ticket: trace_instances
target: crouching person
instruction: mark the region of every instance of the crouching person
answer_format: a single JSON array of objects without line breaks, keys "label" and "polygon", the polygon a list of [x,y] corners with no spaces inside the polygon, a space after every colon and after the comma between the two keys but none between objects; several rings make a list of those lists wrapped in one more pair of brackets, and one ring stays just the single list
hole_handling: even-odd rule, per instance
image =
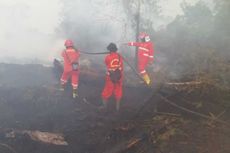
[{"label": "crouching person", "polygon": [[116,44],[112,43],[111,43],[107,46],[107,50],[110,52],[105,58],[105,62],[107,69],[107,71],[105,79],[105,84],[104,88],[102,92],[102,99],[104,107],[106,108],[107,106],[108,99],[114,94],[116,101],[116,110],[119,111],[120,107],[120,103],[122,96],[122,90],[123,72],[123,60],[121,55],[117,53],[117,49],[118,51]]},{"label": "crouching person", "polygon": [[70,76],[71,78],[72,85],[73,91],[73,98],[76,98],[78,96],[77,91],[78,87],[79,73],[79,57],[80,55],[78,50],[74,49],[74,45],[72,40],[66,40],[64,45],[65,45],[66,48],[61,54],[64,60],[64,70],[61,77],[60,82],[61,80],[61,88],[60,90],[64,91],[65,87],[66,84],[69,78]]}]

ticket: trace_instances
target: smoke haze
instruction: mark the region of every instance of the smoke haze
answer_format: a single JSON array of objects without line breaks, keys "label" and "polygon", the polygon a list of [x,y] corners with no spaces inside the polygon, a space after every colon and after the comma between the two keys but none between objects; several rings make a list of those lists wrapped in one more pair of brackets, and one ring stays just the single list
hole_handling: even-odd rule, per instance
[{"label": "smoke haze", "polygon": [[53,50],[56,46],[58,42],[55,29],[59,26],[60,21],[60,17],[61,3],[57,0],[48,0],[50,1],[42,0],[38,1],[34,0],[29,1],[27,0],[9,0],[5,1],[1,0],[0,3],[0,22],[1,27],[0,32],[0,43],[1,41],[0,50],[0,57],[2,61],[6,61],[10,59],[20,60],[27,59],[40,59],[47,60],[52,54]]},{"label": "smoke haze", "polygon": [[[39,0],[41,1],[33,0],[0,0],[0,23],[1,27],[0,32],[0,60],[3,62],[14,62],[27,60],[36,62],[36,60],[51,61],[53,57],[58,56],[63,48],[64,39],[69,38],[73,39],[77,47],[84,51],[100,52],[105,50],[106,45],[112,41],[118,44],[132,40],[135,40],[135,34],[130,22],[125,13],[121,0],[114,0],[110,1],[102,0],[88,0],[84,1],[80,0],[71,1],[67,0]],[[161,18],[155,19],[156,21],[154,25],[160,26],[166,24],[178,15],[182,13],[180,6],[182,0],[172,1],[167,0],[167,6],[165,1],[160,0],[158,5],[161,7],[162,16],[166,16],[167,20]],[[186,1],[195,3],[198,0],[188,0]]]}]

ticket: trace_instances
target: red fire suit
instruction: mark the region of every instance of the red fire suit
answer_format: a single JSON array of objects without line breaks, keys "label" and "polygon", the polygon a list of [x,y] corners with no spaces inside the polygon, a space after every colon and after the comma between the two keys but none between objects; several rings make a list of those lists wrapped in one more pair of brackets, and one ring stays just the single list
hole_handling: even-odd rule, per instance
[{"label": "red fire suit", "polygon": [[[114,93],[114,95],[116,99],[116,101],[120,101],[120,100],[122,96],[122,90],[123,72],[123,61],[122,56],[115,52],[111,52],[110,54],[105,57],[105,62],[107,69],[106,77],[105,80],[105,84],[104,88],[102,92],[102,99],[106,101],[107,101],[110,96]],[[117,69],[118,67],[121,71],[121,78],[117,83],[113,83],[110,78],[109,73],[109,71]]]},{"label": "red fire suit", "polygon": [[61,53],[61,54],[64,59],[64,70],[60,80],[61,80],[61,84],[63,85],[67,83],[68,78],[71,77],[72,85],[73,89],[77,89],[78,85],[79,75],[79,67],[77,71],[72,69],[72,64],[73,62],[77,62],[79,61],[79,57],[80,55],[78,51],[71,47],[69,48],[68,48]]},{"label": "red fire suit", "polygon": [[129,42],[128,45],[131,46],[137,46],[138,48],[138,70],[141,75],[143,75],[147,74],[146,70],[146,66],[150,63],[152,63],[154,59],[154,52],[153,43],[151,42]]}]

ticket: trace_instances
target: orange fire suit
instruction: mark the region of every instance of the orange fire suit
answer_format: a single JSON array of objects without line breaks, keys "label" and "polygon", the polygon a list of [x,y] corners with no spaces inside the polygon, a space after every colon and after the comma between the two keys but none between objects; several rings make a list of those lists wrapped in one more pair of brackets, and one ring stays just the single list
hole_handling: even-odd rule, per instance
[{"label": "orange fire suit", "polygon": [[69,48],[68,48],[61,53],[61,54],[64,59],[64,70],[60,80],[61,80],[61,84],[63,85],[67,83],[68,78],[71,77],[71,80],[73,89],[77,89],[78,85],[79,75],[79,67],[78,65],[78,70],[73,70],[72,65],[73,61],[75,63],[77,62],[78,64],[80,55],[78,51],[71,47]]},{"label": "orange fire suit", "polygon": [[[109,97],[111,97],[113,93],[116,99],[116,101],[120,101],[120,100],[122,96],[122,90],[123,72],[123,61],[122,56],[115,52],[111,52],[110,54],[105,57],[105,62],[107,69],[105,80],[105,84],[104,88],[102,92],[102,99],[106,101],[107,101]],[[113,71],[118,68],[121,70],[121,78],[117,83],[113,83],[110,78],[109,71]]]},{"label": "orange fire suit", "polygon": [[146,66],[151,63],[153,62],[154,58],[154,52],[153,43],[151,42],[129,42],[128,45],[131,46],[137,46],[138,48],[138,70],[141,75],[143,75],[147,74],[146,70]]}]

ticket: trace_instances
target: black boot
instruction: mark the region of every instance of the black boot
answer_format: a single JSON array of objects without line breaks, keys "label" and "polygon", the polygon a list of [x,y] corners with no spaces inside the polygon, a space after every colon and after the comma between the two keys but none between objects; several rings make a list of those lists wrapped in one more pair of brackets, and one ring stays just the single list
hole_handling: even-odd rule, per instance
[{"label": "black boot", "polygon": [[120,109],[120,100],[117,100],[116,103],[116,111],[118,112]]},{"label": "black boot", "polygon": [[73,89],[73,98],[77,98],[78,96],[77,89]]},{"label": "black boot", "polygon": [[60,91],[64,91],[65,89],[65,84],[61,84],[59,89]]}]

